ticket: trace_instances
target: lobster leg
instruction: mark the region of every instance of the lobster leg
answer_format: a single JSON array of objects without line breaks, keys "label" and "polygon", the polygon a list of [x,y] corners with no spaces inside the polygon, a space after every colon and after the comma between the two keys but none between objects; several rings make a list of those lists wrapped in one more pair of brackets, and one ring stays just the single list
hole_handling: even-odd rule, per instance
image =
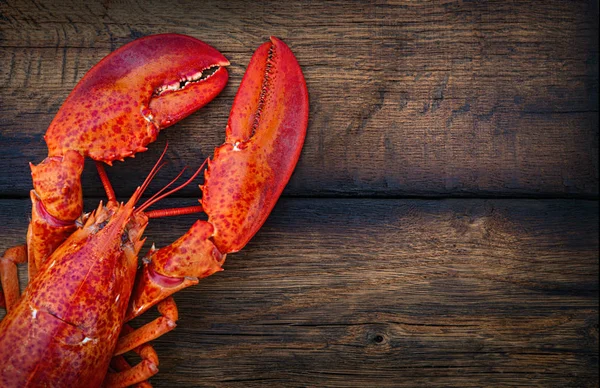
[{"label": "lobster leg", "polygon": [[125,353],[130,350],[134,349],[143,344],[155,339],[172,330],[176,327],[176,322],[178,319],[178,311],[173,297],[169,297],[157,304],[158,311],[162,315],[151,322],[120,337],[113,355],[117,356]]},{"label": "lobster leg", "polygon": [[[114,388],[127,387],[133,385],[142,388],[147,388],[152,386],[146,380],[155,375],[158,371],[159,360],[155,351],[150,344],[144,344],[133,349],[143,360],[132,368],[122,355],[112,358],[111,365],[117,372],[110,372],[107,374],[103,385],[108,388]],[[126,324],[123,328],[123,332],[129,333],[135,330],[130,326]]]},{"label": "lobster leg", "polygon": [[139,273],[125,320],[130,320],[178,290],[196,284],[198,280],[221,270],[227,254],[241,250],[264,223],[288,181],[300,155],[308,121],[308,96],[305,81],[296,59],[287,45],[277,38],[272,38],[257,49],[251,60],[234,101],[226,130],[226,142],[217,149],[205,172],[205,183],[201,188],[203,194],[201,202],[203,210],[209,216],[207,221],[198,221],[179,239],[169,246],[151,251],[144,260],[143,270]]},{"label": "lobster leg", "polygon": [[118,371],[123,372],[128,371],[118,376],[114,376],[110,379],[121,379],[129,384],[133,381],[140,382],[134,386],[141,388],[147,388],[152,386],[148,382],[140,380],[149,378],[151,376],[146,376],[154,369],[141,366],[137,368],[141,371],[131,369],[132,368],[122,355],[131,350],[148,360],[152,360],[155,365],[158,365],[158,359],[152,347],[148,342],[170,331],[177,326],[175,322],[178,320],[178,312],[175,302],[172,297],[168,297],[157,305],[158,311],[162,314],[160,317],[138,329],[134,329],[130,326],[125,324],[122,335],[117,344],[111,366]]},{"label": "lobster leg", "polygon": [[20,245],[7,249],[1,259],[0,257],[0,279],[2,286],[2,290],[0,293],[0,303],[4,302],[4,306],[8,312],[15,305],[19,298],[20,294],[18,275],[17,268],[17,264],[25,263],[27,260],[26,245]]},{"label": "lobster leg", "polygon": [[27,235],[27,244],[29,263],[29,279],[33,278],[47,258],[64,240],[76,230],[75,220],[82,215],[83,207],[83,199],[80,178],[84,165],[84,158],[79,152],[68,150],[61,156],[50,156],[37,166],[30,164],[34,188],[30,193],[32,204],[32,216]]}]

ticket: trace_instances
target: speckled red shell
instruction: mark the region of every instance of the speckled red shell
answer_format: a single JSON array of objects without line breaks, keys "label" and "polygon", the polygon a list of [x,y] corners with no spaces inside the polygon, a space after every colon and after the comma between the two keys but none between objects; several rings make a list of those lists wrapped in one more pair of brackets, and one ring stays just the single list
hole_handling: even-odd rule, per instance
[{"label": "speckled red shell", "polygon": [[[136,234],[128,233],[134,239],[128,244],[123,244],[122,235],[126,226],[130,221],[134,200],[120,207],[114,215],[106,208],[99,208],[82,229],[76,230],[48,259],[41,267],[38,274],[29,284],[21,299],[0,323],[0,387],[38,386],[85,387],[98,386],[102,383],[117,340],[122,327],[125,312],[133,286],[138,263],[137,252],[142,244],[137,244],[146,224],[129,227],[136,230]],[[104,220],[110,220],[106,225]]]},{"label": "speckled red shell", "polygon": [[[228,76],[225,66],[229,65],[227,59],[215,49],[200,40],[188,36],[176,34],[158,34],[138,39],[116,50],[93,67],[81,80],[68,97],[50,125],[45,136],[50,156],[63,155],[68,150],[75,150],[96,160],[109,163],[145,150],[145,146],[156,139],[159,131],[194,112],[213,99],[225,86]],[[201,72],[216,67],[220,67],[215,73],[200,81],[188,83],[184,88],[176,91],[166,91],[157,96],[158,91],[168,86],[179,87],[179,81],[198,77]]]},{"label": "speckled red shell", "polygon": [[274,36],[270,41],[261,45],[253,55],[234,101],[228,122],[226,143],[216,149],[215,154],[205,174],[202,203],[211,224],[215,227],[214,243],[223,254],[240,250],[262,226],[289,180],[299,158],[306,133],[309,109],[307,88],[301,69],[294,55],[287,45]]}]

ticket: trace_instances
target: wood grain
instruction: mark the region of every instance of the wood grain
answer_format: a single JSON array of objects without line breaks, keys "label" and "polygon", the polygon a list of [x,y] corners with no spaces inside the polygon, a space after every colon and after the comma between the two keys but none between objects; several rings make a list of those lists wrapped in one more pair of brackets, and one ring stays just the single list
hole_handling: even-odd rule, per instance
[{"label": "wood grain", "polygon": [[[593,387],[598,385],[598,202],[565,200],[441,200],[282,199],[255,239],[240,253],[230,255],[224,271],[176,295],[181,318],[175,331],[154,342],[161,359],[160,372],[152,381],[156,387],[191,386],[235,387],[262,386],[398,386],[494,386]],[[4,228],[0,249],[22,241],[27,223],[27,200],[4,200],[0,202],[0,224]],[[161,246],[180,236],[192,222],[193,216],[154,222],[148,229],[149,240]],[[168,201],[169,206],[187,201],[180,199]]]},{"label": "wood grain", "polygon": [[[562,2],[504,1],[343,2],[142,1],[8,0],[0,2],[0,233],[0,250],[23,243],[30,212],[28,193],[31,186],[28,162],[40,162],[47,154],[42,135],[62,103],[88,69],[113,50],[137,38],[156,33],[176,32],[192,35],[216,47],[231,61],[229,85],[210,105],[165,132],[148,152],[108,169],[118,195],[126,199],[141,182],[168,141],[167,165],[156,179],[150,191],[165,184],[186,165],[197,166],[222,142],[230,106],[252,52],[272,34],[281,37],[293,49],[305,74],[311,102],[310,121],[304,150],[294,175],[269,220],[243,251],[229,256],[226,270],[175,296],[181,312],[177,329],[154,342],[160,357],[160,372],[151,382],[157,387],[190,386],[233,387],[275,386],[384,387],[442,386],[471,387],[489,386],[598,387],[599,240],[598,235],[598,2],[590,0]],[[163,247],[184,233],[194,220],[194,215],[157,221],[147,229],[148,241]],[[95,207],[104,193],[90,161],[83,174],[87,210]],[[193,205],[200,192],[192,185],[160,207]],[[140,325],[153,317],[151,312],[134,323]],[[432,197],[437,199],[411,199],[398,197]]]},{"label": "wood grain", "polygon": [[[174,6],[162,1],[87,2],[82,6],[76,1],[8,1],[0,3],[0,170],[13,172],[0,175],[0,196],[25,197],[31,185],[27,163],[41,161],[47,153],[41,136],[59,107],[79,79],[96,62],[116,48],[136,38],[153,33],[178,32],[201,38],[224,53],[231,61],[229,86],[213,103],[167,132],[148,154],[113,168],[118,193],[129,194],[156,159],[166,139],[172,145],[169,158],[174,162],[157,181],[164,184],[186,164],[199,165],[225,137],[223,133],[231,102],[253,50],[272,34],[282,37],[296,54],[306,76],[311,102],[309,130],[302,158],[285,194],[293,196],[504,196],[598,198],[598,10],[596,1],[538,3],[530,1],[502,2],[268,2],[202,2],[202,6],[181,2]],[[86,194],[96,196],[103,194],[92,171],[84,176]],[[182,196],[197,195],[191,187]]]}]

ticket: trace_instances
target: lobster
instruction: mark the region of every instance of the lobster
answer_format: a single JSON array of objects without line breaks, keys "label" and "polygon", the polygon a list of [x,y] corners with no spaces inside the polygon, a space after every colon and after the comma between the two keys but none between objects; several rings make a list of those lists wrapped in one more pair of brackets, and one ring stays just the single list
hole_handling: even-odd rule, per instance
[{"label": "lobster", "polygon": [[[308,122],[308,96],[304,77],[295,57],[287,45],[274,37],[259,47],[252,57],[234,100],[226,128],[226,140],[207,161],[200,205],[184,208],[147,211],[149,206],[187,184],[203,170],[201,166],[186,183],[165,193],[166,187],[141,205],[137,204],[152,178],[160,168],[160,160],[126,203],[118,203],[103,166],[146,150],[146,146],[157,138],[159,131],[177,122],[208,103],[224,88],[228,78],[227,59],[212,47],[192,37],[176,34],[161,34],[138,39],[120,48],[103,59],[86,74],[67,98],[48,128],[45,138],[50,155],[39,164],[31,166],[34,189],[30,191],[32,214],[25,245],[8,249],[0,261],[0,272],[7,315],[0,323],[0,386],[95,386],[122,387],[136,384],[149,386],[147,379],[158,372],[158,357],[149,342],[174,328],[179,315],[172,294],[222,269],[226,256],[243,248],[264,223],[288,181],[300,156]],[[203,211],[208,220],[197,220],[184,235],[168,246],[158,249],[153,246],[139,264],[138,255],[144,243],[143,233],[150,219]],[[82,189],[80,181],[85,156],[94,159],[108,198],[91,213],[83,213]],[[161,316],[135,330],[126,323],[156,305]],[[28,261],[29,283],[20,297],[15,265]],[[133,349],[143,360],[133,367],[123,358],[123,354]]]}]

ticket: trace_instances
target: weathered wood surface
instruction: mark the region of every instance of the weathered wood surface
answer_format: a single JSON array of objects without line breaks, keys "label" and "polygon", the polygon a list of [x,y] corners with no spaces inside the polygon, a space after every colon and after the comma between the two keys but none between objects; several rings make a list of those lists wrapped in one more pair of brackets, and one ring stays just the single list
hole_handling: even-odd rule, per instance
[{"label": "weathered wood surface", "polygon": [[[230,81],[223,93],[204,109],[164,132],[151,150],[108,170],[120,196],[131,195],[169,140],[168,165],[152,186],[157,187],[171,179],[184,165],[198,165],[223,141],[225,123],[236,91],[251,54],[270,34],[283,38],[296,54],[307,80],[311,104],[309,129],[301,160],[284,195],[310,198],[283,198],[264,227],[242,252],[229,256],[226,270],[175,296],[181,311],[178,329],[154,342],[161,358],[160,372],[152,381],[156,387],[191,386],[499,386],[598,387],[598,202],[598,174],[598,6],[596,1],[548,2],[519,1],[511,2],[193,2],[139,1],[100,2],[7,0],[0,3],[0,251],[23,242],[30,206],[26,197],[31,186],[28,162],[40,162],[47,153],[42,137],[56,111],[84,73],[112,50],[140,36],[176,31],[198,37],[220,50],[231,62]],[[163,246],[187,231],[193,216],[155,221],[148,231],[149,240]],[[95,207],[103,192],[90,162],[83,177],[87,209]],[[556,200],[478,199],[416,200],[365,197],[560,197]],[[191,186],[163,205],[191,205],[199,191]]]},{"label": "weathered wood surface", "polygon": [[[252,386],[504,386],[593,387],[598,385],[598,203],[594,201],[546,200],[446,200],[282,199],[269,220],[243,252],[230,255],[224,271],[176,295],[181,318],[175,331],[155,341],[161,360],[160,372],[152,381],[156,387],[193,386],[241,387]],[[22,241],[27,200],[4,200],[0,202],[0,225],[4,225],[0,249]],[[194,218],[170,219],[149,226],[149,241],[165,244],[182,234]]]},{"label": "weathered wood surface", "polygon": [[[223,132],[231,103],[251,54],[271,34],[282,37],[295,52],[306,76],[311,101],[310,124],[303,157],[285,194],[297,196],[505,196],[598,197],[598,10],[596,1],[548,2],[409,2],[396,4],[375,2],[212,2],[172,4],[161,0],[140,2],[18,1],[10,0],[0,3],[0,170],[13,172],[0,175],[0,195],[14,197],[25,196],[30,187],[28,163],[41,161],[47,153],[42,137],[50,121],[75,84],[91,66],[114,49],[138,37],[153,33],[178,32],[193,35],[216,47],[231,60],[231,79],[224,93],[202,111],[167,132],[149,155],[113,168],[119,192],[130,193],[155,160],[166,138],[171,144],[170,158],[175,163],[158,181],[167,182],[184,164],[199,165],[224,138]],[[84,179],[89,195],[101,196],[100,185],[94,185],[95,177],[92,171]],[[183,195],[195,195],[191,187]]]}]

